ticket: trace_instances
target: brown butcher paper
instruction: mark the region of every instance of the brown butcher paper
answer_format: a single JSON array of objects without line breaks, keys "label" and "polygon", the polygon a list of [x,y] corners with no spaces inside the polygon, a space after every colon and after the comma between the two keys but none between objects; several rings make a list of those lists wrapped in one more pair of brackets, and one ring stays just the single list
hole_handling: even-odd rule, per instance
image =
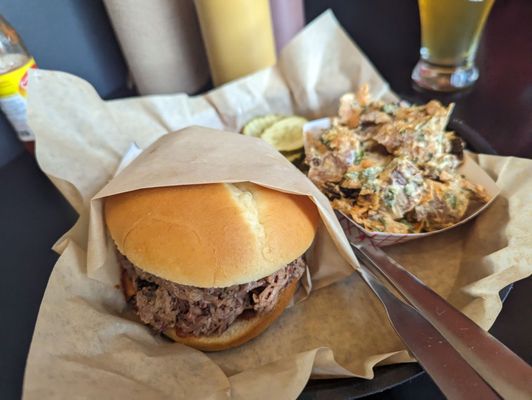
[{"label": "brown butcher paper", "polygon": [[[307,26],[282,52],[277,65],[221,87],[202,96],[192,97],[182,94],[102,101],[87,82],[68,74],[39,70],[31,72],[29,90],[29,122],[36,135],[36,155],[40,166],[81,216],[75,226],[56,242],[54,249],[60,254],[43,297],[26,366],[23,394],[24,399],[118,398],[139,399],[295,399],[309,379],[357,376],[372,379],[374,366],[412,361],[388,322],[382,307],[348,262],[354,263],[336,230],[336,222],[327,221],[328,205],[320,204],[324,234],[313,249],[318,265],[311,271],[314,287],[308,298],[289,308],[264,334],[238,348],[215,353],[204,353],[153,335],[148,328],[137,322],[116,285],[112,246],[106,241],[97,199],[90,200],[111,181],[124,154],[133,142],[145,150],[162,137],[179,152],[179,136],[185,133],[191,142],[182,144],[196,167],[192,170],[183,169],[168,154],[159,156],[145,171],[164,172],[167,165],[176,165],[178,175],[187,172],[187,181],[249,179],[282,190],[299,192],[321,202],[305,179],[268,146],[253,142],[254,160],[247,156],[249,141],[235,141],[222,132],[215,149],[206,150],[209,141],[193,142],[192,135],[212,139],[215,132],[198,126],[237,132],[249,118],[268,113],[298,113],[310,119],[334,115],[340,95],[368,82],[376,98],[395,99],[388,86],[339,25],[329,11]],[[480,155],[474,157],[502,191],[489,208],[469,223],[439,234],[390,247],[385,250],[445,298],[486,329],[491,326],[503,306],[497,294],[504,286],[530,275],[532,269],[531,238],[532,160]],[[202,159],[212,160],[212,151],[220,159],[231,156],[226,176],[206,176],[198,166]],[[181,183],[159,175],[121,183],[113,192],[132,189],[135,185]],[[268,164],[272,174],[261,175]],[[338,252],[329,251],[333,241]]]}]

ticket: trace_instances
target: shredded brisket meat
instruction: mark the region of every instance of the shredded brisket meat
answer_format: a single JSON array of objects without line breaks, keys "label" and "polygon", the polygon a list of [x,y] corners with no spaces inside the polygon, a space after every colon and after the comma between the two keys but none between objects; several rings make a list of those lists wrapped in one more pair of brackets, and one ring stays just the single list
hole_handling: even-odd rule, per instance
[{"label": "shredded brisket meat", "polygon": [[307,265],[302,256],[273,274],[253,282],[221,288],[202,288],[177,284],[145,272],[135,266],[123,255],[116,251],[119,263],[123,269],[123,284],[128,302],[134,306],[141,320],[159,332],[173,327],[179,336],[199,336],[218,335],[224,332],[239,317],[245,318],[272,310],[277,302],[280,294],[289,284],[302,276]]}]

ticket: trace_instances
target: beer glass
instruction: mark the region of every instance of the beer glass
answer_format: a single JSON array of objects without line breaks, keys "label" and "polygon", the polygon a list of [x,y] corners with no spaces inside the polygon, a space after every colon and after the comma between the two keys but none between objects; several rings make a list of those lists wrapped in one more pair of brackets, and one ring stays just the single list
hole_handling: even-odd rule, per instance
[{"label": "beer glass", "polygon": [[420,59],[412,73],[412,80],[419,86],[425,89],[449,92],[466,88],[472,85],[478,78],[479,73],[474,61],[481,34],[494,0],[418,0],[421,26],[421,40]]}]

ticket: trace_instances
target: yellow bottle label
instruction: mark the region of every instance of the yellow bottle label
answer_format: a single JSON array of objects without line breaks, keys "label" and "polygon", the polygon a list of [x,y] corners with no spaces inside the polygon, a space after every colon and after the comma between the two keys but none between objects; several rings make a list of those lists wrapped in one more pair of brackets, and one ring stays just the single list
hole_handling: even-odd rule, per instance
[{"label": "yellow bottle label", "polygon": [[17,133],[20,140],[25,141],[30,141],[34,140],[34,136],[27,123],[27,104],[26,100],[28,79],[28,69],[37,67],[35,61],[32,57],[26,64],[12,71],[0,75],[0,107],[10,121]]},{"label": "yellow bottle label", "polygon": [[16,94],[26,97],[26,92],[28,77],[28,70],[31,68],[35,68],[36,66],[35,60],[32,57],[27,63],[20,67],[14,70],[4,74],[0,74],[0,97],[10,96]]}]

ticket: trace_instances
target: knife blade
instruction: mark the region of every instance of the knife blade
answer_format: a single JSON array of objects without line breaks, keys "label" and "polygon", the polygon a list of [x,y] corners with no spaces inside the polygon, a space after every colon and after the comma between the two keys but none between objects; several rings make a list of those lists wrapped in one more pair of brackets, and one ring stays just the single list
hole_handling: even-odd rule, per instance
[{"label": "knife blade", "polygon": [[468,400],[475,399],[501,399],[484,381],[432,325],[427,321],[412,307],[394,296],[365,265],[365,261],[361,260],[361,267],[357,271],[382,303],[394,329],[409,350],[432,378],[436,384],[448,399]]},{"label": "knife blade", "polygon": [[532,399],[532,368],[525,362],[509,349],[438,295],[379,248],[366,238],[357,243],[352,245],[357,256],[367,264],[373,265],[408,301],[433,326],[439,331],[442,335],[489,385],[504,398],[519,399]]}]

